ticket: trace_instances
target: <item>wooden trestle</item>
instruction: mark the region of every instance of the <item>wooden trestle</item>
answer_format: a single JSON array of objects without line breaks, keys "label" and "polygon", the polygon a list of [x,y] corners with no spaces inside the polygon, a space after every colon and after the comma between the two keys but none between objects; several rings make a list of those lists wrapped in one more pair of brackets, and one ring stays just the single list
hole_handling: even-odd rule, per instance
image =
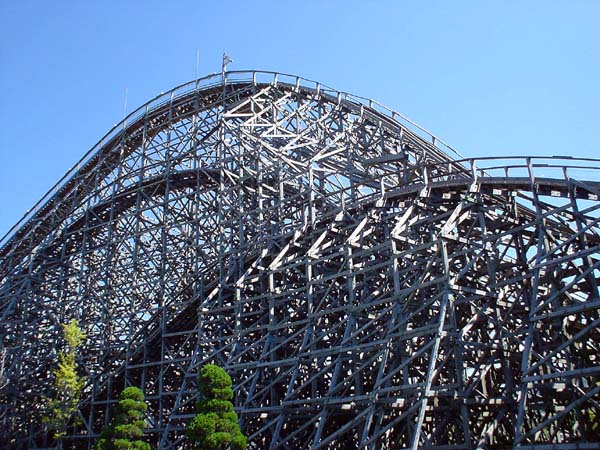
[{"label": "wooden trestle", "polygon": [[184,427],[195,411],[197,368],[210,361],[225,367],[235,382],[235,403],[243,430],[255,449],[351,449],[598,448],[600,444],[600,295],[600,160],[559,157],[460,158],[448,146],[399,114],[369,100],[342,93],[302,78],[266,72],[230,72],[193,81],[151,100],[113,129],[0,242],[0,336],[5,365],[0,392],[0,442],[13,449],[50,446],[39,419],[45,395],[51,395],[51,372],[62,344],[61,324],[77,317],[89,337],[79,358],[88,380],[80,410],[82,426],[70,429],[65,448],[91,448],[103,425],[110,419],[119,392],[128,385],[142,387],[149,403],[147,439],[160,450],[186,448]]}]

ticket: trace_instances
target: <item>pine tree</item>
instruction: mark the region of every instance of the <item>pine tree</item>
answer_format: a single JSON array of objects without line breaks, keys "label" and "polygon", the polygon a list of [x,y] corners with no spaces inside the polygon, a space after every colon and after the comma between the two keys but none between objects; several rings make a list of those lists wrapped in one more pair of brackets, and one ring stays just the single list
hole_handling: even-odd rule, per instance
[{"label": "pine tree", "polygon": [[197,413],[188,426],[187,435],[196,445],[196,450],[221,450],[225,449],[242,450],[247,447],[247,439],[242,433],[238,424],[238,418],[233,409],[233,404],[229,401],[233,398],[232,381],[226,371],[214,364],[207,364],[200,370],[198,389],[202,399],[197,403]]},{"label": "pine tree", "polygon": [[95,450],[150,450],[150,445],[142,440],[145,424],[143,417],[147,409],[143,392],[138,387],[128,387],[123,390],[119,397],[119,401],[116,408],[116,414],[110,425],[104,428],[98,441],[95,446]]},{"label": "pine tree", "polygon": [[41,419],[53,434],[53,438],[57,440],[60,449],[61,441],[72,418],[77,410],[86,378],[78,375],[76,362],[77,350],[86,339],[86,335],[80,328],[77,320],[73,319],[67,324],[63,325],[64,338],[66,342],[66,351],[59,351],[59,364],[53,372],[55,397],[48,400],[48,414]]}]

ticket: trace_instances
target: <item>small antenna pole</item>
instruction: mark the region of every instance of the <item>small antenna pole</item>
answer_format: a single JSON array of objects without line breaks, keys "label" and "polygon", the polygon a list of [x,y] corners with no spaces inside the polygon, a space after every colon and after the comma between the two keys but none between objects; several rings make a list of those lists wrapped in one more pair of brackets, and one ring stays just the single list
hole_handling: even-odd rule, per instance
[{"label": "small antenna pole", "polygon": [[199,75],[199,48],[197,48],[196,57],[196,80],[198,79]]},{"label": "small antenna pole", "polygon": [[126,115],[127,107],[128,93],[128,89],[126,86],[124,96],[123,116],[123,119],[125,119]]},{"label": "small antenna pole", "polygon": [[124,94],[124,104],[123,113],[123,117],[125,117],[126,113],[127,106],[128,94],[128,89],[126,86]]}]

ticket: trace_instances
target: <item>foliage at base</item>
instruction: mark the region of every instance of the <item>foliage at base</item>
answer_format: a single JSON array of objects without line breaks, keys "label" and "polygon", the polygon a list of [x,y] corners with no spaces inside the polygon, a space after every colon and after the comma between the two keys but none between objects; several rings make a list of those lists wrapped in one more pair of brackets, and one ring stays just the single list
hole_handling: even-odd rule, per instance
[{"label": "foliage at base", "polygon": [[53,434],[53,439],[60,440],[66,433],[66,429],[77,410],[86,378],[78,375],[76,358],[78,349],[86,339],[86,335],[80,328],[77,320],[73,319],[67,324],[63,325],[64,338],[66,342],[66,351],[59,351],[59,362],[57,368],[53,371],[54,379],[54,398],[46,398],[47,404],[47,414],[41,419]]},{"label": "foliage at base", "polygon": [[144,398],[143,392],[138,387],[128,387],[120,394],[115,416],[111,424],[105,427],[102,432],[99,439],[94,448],[97,450],[150,450],[150,445],[142,440],[145,424],[143,418],[147,408]]},{"label": "foliage at base", "polygon": [[239,450],[245,449],[247,445],[247,439],[242,433],[238,424],[238,418],[230,401],[233,397],[232,380],[225,370],[213,364],[207,364],[200,370],[198,390],[202,398],[197,404],[197,414],[188,425],[187,435],[196,445],[196,450],[220,450],[224,449]]}]

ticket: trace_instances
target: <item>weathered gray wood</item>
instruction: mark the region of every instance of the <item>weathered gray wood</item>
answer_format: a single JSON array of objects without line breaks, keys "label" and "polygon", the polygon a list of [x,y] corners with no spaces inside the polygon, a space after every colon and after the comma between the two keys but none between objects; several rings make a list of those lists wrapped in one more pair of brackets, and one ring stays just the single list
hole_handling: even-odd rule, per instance
[{"label": "weathered gray wood", "polygon": [[142,386],[148,400],[148,438],[160,449],[184,448],[186,422],[193,416],[198,368],[209,361],[225,366],[235,381],[235,401],[242,426],[256,449],[469,449],[487,446],[527,448],[595,448],[600,444],[591,424],[592,413],[599,417],[599,380],[600,160],[560,157],[462,158],[443,142],[403,116],[380,105],[297,77],[265,72],[228,72],[184,85],[150,101],[113,129],[0,241],[0,337],[4,349],[6,386],[0,388],[0,441],[16,448],[50,445],[36,419],[51,385],[50,375],[61,340],[61,324],[76,316],[89,336],[81,358],[88,380],[81,406],[82,424],[65,438],[74,448],[90,448],[126,385]]}]

